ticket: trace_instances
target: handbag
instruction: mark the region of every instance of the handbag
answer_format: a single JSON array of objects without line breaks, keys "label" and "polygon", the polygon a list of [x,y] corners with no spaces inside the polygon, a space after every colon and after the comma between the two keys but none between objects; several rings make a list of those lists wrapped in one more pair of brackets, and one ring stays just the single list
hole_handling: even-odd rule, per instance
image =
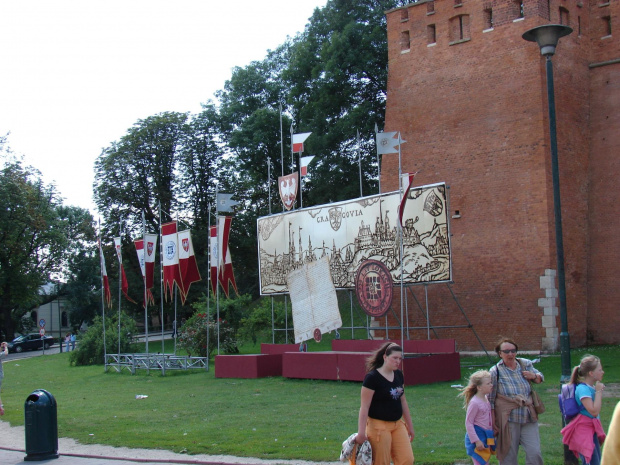
[{"label": "handbag", "polygon": [[[535,410],[537,414],[541,414],[545,412],[546,409],[544,404],[537,391],[533,389],[533,384],[531,380],[529,380],[530,387],[531,391],[532,402]],[[519,363],[524,370],[524,365],[519,358]]]},{"label": "handbag", "polygon": [[[542,400],[537,392],[533,389],[531,389],[532,400],[533,402],[534,408],[537,413],[537,414],[541,414],[545,412],[545,406]],[[531,381],[529,385],[532,385]]]}]

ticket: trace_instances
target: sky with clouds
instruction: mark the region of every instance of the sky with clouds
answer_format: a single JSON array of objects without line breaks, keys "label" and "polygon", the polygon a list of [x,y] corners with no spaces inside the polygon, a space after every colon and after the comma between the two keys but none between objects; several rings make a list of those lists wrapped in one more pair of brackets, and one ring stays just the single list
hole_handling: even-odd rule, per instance
[{"label": "sky with clouds", "polygon": [[120,139],[136,121],[166,111],[197,113],[230,76],[232,68],[263,59],[267,52],[303,30],[315,8],[324,6],[328,0],[238,0],[232,5],[211,0],[33,0],[2,0],[0,7],[0,135],[9,132],[9,145],[15,153],[24,155],[26,163],[38,169],[46,182],[54,182],[67,204],[95,210],[92,195],[94,161],[103,148]]}]

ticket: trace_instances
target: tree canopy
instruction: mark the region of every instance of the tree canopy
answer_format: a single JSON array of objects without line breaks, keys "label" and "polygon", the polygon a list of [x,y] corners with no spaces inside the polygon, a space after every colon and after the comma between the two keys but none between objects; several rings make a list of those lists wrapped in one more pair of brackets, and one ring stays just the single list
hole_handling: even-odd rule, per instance
[{"label": "tree canopy", "polygon": [[375,126],[383,126],[387,80],[387,39],[385,11],[405,3],[397,0],[329,0],[325,7],[316,9],[304,31],[268,53],[264,59],[236,68],[212,101],[205,103],[200,114],[162,113],[137,122],[119,141],[104,149],[96,163],[95,198],[104,219],[104,232],[109,238],[122,222],[127,232],[126,247],[140,232],[143,211],[148,229],[156,232],[160,205],[163,221],[177,218],[194,230],[194,246],[200,268],[206,277],[207,226],[213,223],[215,191],[231,193],[241,204],[234,216],[230,245],[238,285],[245,292],[258,296],[258,277],[256,223],[258,217],[281,211],[276,181],[278,176],[298,169],[299,160],[291,158],[290,133],[311,132],[304,155],[316,155],[310,175],[303,182],[303,207],[377,193],[377,163],[374,141]]},{"label": "tree canopy", "polygon": [[6,140],[0,140],[0,242],[2,246],[0,250],[0,324],[6,338],[12,339],[26,312],[42,303],[44,299],[53,299],[56,295],[43,296],[40,290],[44,284],[63,278],[72,256],[94,239],[91,214],[80,208],[63,206],[62,201],[53,185],[46,185],[36,169],[23,165],[22,161],[12,156],[5,146]]}]

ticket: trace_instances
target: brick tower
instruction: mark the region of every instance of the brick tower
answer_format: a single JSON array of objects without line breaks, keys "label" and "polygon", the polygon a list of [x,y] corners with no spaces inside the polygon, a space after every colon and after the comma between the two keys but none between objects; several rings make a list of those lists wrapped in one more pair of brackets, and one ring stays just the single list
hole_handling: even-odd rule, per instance
[{"label": "brick tower", "polygon": [[[449,185],[454,281],[451,287],[488,350],[501,335],[514,337],[524,349],[557,350],[559,341],[555,240],[545,65],[538,46],[522,39],[524,31],[548,23],[569,25],[575,31],[561,40],[553,58],[565,258],[568,323],[572,345],[620,342],[620,313],[614,286],[620,271],[620,246],[614,235],[620,228],[620,192],[615,181],[620,173],[620,42],[610,29],[620,16],[620,0],[604,3],[594,0],[587,4],[572,0],[425,0],[387,11],[389,73],[385,131],[400,131],[406,143],[402,146],[403,172],[418,171],[416,185],[444,181]],[[439,284],[427,287],[430,322],[434,326],[458,326],[466,322],[447,288]],[[460,349],[481,349],[472,331],[450,327],[437,329],[439,337],[455,337]],[[382,190],[398,190],[398,156],[385,155],[382,167]],[[423,312],[413,311],[408,299],[409,327],[426,327]],[[420,287],[410,289],[408,295],[423,303],[426,294]],[[418,333],[413,329],[410,338],[426,337]]]}]

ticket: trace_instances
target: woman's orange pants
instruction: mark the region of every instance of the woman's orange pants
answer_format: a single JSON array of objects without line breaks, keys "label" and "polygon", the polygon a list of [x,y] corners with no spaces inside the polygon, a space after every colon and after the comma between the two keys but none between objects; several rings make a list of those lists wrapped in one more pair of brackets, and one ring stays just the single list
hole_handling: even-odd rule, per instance
[{"label": "woman's orange pants", "polygon": [[371,418],[367,418],[366,433],[372,448],[373,465],[390,465],[390,461],[393,461],[394,465],[411,465],[415,462],[411,444],[405,424],[403,420],[393,421],[384,421]]}]

